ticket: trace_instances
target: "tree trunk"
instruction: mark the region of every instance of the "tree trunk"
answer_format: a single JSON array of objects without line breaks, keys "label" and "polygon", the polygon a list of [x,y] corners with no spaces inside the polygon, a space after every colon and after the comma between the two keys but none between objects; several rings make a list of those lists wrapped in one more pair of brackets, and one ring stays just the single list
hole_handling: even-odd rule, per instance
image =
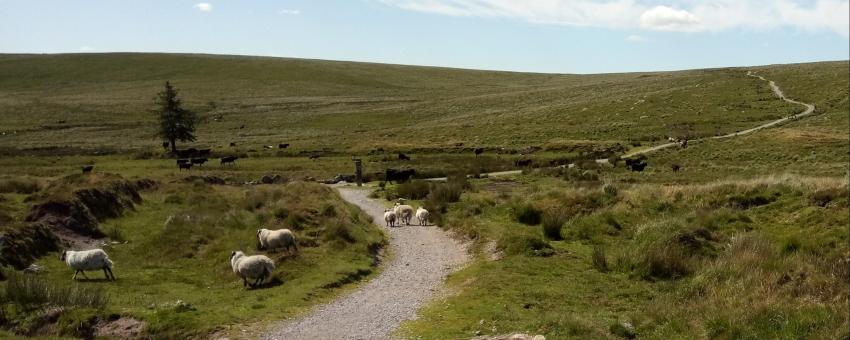
[{"label": "tree trunk", "polygon": [[171,139],[170,142],[171,148],[171,152],[174,154],[178,153],[177,152],[176,144],[176,140],[175,139]]}]

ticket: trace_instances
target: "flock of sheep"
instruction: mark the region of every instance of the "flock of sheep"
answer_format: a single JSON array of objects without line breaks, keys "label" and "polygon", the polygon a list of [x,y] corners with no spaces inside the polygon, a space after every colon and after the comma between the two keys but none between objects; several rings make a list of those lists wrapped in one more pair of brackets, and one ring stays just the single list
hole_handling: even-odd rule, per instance
[{"label": "flock of sheep", "polygon": [[[257,255],[247,256],[241,251],[232,251],[230,258],[231,267],[234,273],[243,280],[243,286],[257,287],[270,277],[275,268],[274,261],[264,255]],[[106,279],[115,281],[115,277],[112,271],[113,263],[103,249],[93,249],[80,251],[63,251],[59,259],[66,263],[70,268],[75,270],[74,279],[81,273],[87,279],[85,271],[103,270]],[[297,243],[293,233],[288,229],[273,230],[265,229],[259,229],[256,233],[260,250],[270,250],[281,249],[291,253],[291,249],[298,253]]]},{"label": "flock of sheep", "polygon": [[410,225],[411,218],[415,215],[421,227],[427,225],[429,217],[429,212],[421,206],[414,212],[412,207],[408,205],[404,205],[400,203],[396,203],[393,209],[386,209],[384,213],[384,217],[387,227],[392,227],[396,226],[396,222],[399,221],[406,225]]}]

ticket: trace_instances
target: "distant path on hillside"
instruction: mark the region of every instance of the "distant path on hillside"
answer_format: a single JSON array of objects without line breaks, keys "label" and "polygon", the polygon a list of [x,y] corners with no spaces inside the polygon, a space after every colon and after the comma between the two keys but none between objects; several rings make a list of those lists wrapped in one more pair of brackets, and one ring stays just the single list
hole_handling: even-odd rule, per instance
[{"label": "distant path on hillside", "polygon": [[[706,138],[696,139],[688,142],[696,142],[714,139],[722,139],[740,136],[748,134],[767,128],[793,120],[810,115],[814,112],[815,106],[811,104],[801,102],[787,98],[774,81],[769,81],[762,76],[752,73],[752,71],[747,71],[748,76],[757,78],[768,82],[775,95],[779,98],[787,102],[804,106],[805,110],[800,113],[766,123],[747,130],[740,131],[724,135],[710,137]],[[680,145],[678,142],[673,142],[655,146],[650,148],[634,151],[626,154],[622,158],[626,158]]]},{"label": "distant path on hillside", "polygon": [[448,274],[457,269],[470,259],[464,246],[435,225],[421,226],[416,225],[386,228],[383,218],[385,206],[378,200],[367,198],[368,191],[347,187],[337,187],[343,199],[357,206],[374,218],[374,223],[384,229],[389,237],[391,257],[383,266],[382,271],[378,276],[354,292],[325,305],[317,307],[308,315],[292,320],[286,320],[273,327],[260,339],[388,339],[403,321],[414,319],[418,309],[434,295]]}]

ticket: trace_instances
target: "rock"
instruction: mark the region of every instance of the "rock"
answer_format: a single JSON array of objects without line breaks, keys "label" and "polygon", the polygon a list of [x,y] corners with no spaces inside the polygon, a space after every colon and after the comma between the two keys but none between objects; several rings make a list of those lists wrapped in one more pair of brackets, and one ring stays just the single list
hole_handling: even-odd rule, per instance
[{"label": "rock", "polygon": [[36,264],[31,264],[31,265],[24,269],[23,271],[24,273],[37,274],[43,271],[43,267]]}]

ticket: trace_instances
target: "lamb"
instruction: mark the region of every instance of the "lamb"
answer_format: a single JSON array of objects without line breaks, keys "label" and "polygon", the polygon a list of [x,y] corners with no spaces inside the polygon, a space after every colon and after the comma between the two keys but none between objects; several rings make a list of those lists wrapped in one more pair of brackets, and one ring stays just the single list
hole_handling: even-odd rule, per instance
[{"label": "lamb", "polygon": [[262,250],[267,249],[272,250],[277,248],[281,248],[288,251],[292,248],[298,253],[297,243],[293,234],[289,229],[270,230],[268,229],[258,229],[257,234],[259,245],[259,249]]},{"label": "lamb", "polygon": [[[275,268],[274,262],[266,256],[260,255],[247,256],[241,251],[233,251],[230,258],[232,269],[236,275],[243,279],[243,286],[249,286],[253,288],[257,286],[270,277]],[[254,280],[254,282],[249,284],[248,279]]]},{"label": "lamb", "polygon": [[384,215],[384,219],[386,223],[387,227],[394,227],[397,217],[394,211],[390,209],[386,209]]},{"label": "lamb", "polygon": [[394,212],[403,224],[409,225],[414,213],[414,211],[412,207],[408,205],[403,205],[399,203],[395,203]]},{"label": "lamb", "polygon": [[429,218],[429,212],[425,209],[423,207],[419,207],[416,211],[416,213],[415,214],[419,222],[419,226],[423,226],[427,225]]},{"label": "lamb", "polygon": [[72,279],[76,280],[77,274],[82,273],[84,278],[88,279],[84,271],[103,270],[106,277],[106,279],[114,281],[115,277],[111,270],[113,263],[108,257],[105,251],[101,249],[90,249],[92,250],[78,251],[63,251],[60,260],[64,262],[70,267],[76,271]]}]

